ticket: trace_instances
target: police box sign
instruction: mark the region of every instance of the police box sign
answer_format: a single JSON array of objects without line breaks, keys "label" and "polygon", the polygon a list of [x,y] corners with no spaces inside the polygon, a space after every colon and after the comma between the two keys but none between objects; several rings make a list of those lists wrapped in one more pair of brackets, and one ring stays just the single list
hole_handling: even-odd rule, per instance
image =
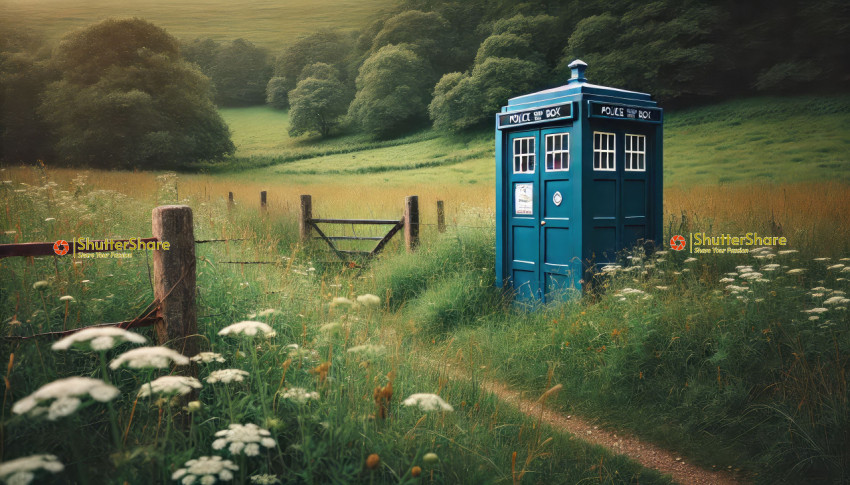
[{"label": "police box sign", "polygon": [[498,115],[499,128],[503,128],[541,123],[562,120],[573,119],[573,103],[564,103],[566,104],[555,105],[542,107],[520,111],[504,113]]},{"label": "police box sign", "polygon": [[644,107],[589,101],[589,116],[602,118],[617,119],[655,123],[661,123],[663,110],[659,108]]}]

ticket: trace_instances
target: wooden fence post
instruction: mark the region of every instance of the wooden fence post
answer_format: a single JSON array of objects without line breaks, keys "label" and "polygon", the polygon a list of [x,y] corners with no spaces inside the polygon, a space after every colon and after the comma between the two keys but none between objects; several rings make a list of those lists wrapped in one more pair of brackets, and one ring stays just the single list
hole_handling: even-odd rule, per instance
[{"label": "wooden fence post", "polygon": [[195,356],[198,351],[197,331],[196,294],[196,273],[195,244],[193,230],[193,217],[191,207],[183,205],[167,205],[154,208],[152,214],[152,234],[161,242],[169,244],[168,250],[153,250],[154,286],[154,295],[159,304],[161,320],[156,324],[157,341],[161,345],[168,343],[185,356]]},{"label": "wooden fence post", "polygon": [[267,192],[265,191],[261,191],[260,196],[260,207],[262,212],[266,212],[267,210]]},{"label": "wooden fence post", "polygon": [[227,207],[229,212],[232,211],[232,210],[234,206],[234,199],[233,192],[229,192],[228,195],[228,203]]},{"label": "wooden fence post", "polygon": [[404,227],[405,245],[408,252],[412,252],[418,246],[419,240],[419,215],[418,196],[409,196],[405,198],[404,219]]},{"label": "wooden fence post", "polygon": [[311,195],[300,195],[301,205],[301,215],[299,221],[300,239],[303,244],[307,244],[310,240],[312,235],[310,220],[312,219],[312,202]]},{"label": "wooden fence post", "polygon": [[444,202],[441,200],[437,200],[437,228],[439,233],[444,233],[446,229],[445,225],[445,221]]}]

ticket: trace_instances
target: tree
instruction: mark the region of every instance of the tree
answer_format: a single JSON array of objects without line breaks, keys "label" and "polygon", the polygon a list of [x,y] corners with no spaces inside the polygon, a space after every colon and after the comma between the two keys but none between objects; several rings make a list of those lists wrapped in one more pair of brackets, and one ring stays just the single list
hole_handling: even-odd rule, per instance
[{"label": "tree", "polygon": [[480,108],[485,102],[484,94],[481,85],[473,77],[458,72],[445,74],[435,87],[433,99],[429,106],[429,114],[434,123],[434,128],[454,132],[458,132],[476,125],[482,120],[483,114]]},{"label": "tree", "polygon": [[405,44],[419,56],[431,63],[432,68],[438,73],[443,73],[453,65],[454,56],[450,55],[454,44],[455,37],[448,23],[442,16],[435,12],[424,12],[416,10],[409,10],[394,16],[385,21],[381,30],[374,39],[372,44],[371,53],[375,53],[384,46]]},{"label": "tree", "polygon": [[[267,99],[274,90],[275,94],[280,91],[288,92],[294,89],[305,67],[319,63],[324,63],[332,66],[338,70],[340,81],[350,83],[354,75],[348,76],[347,61],[352,51],[353,39],[339,32],[331,30],[322,30],[301,38],[292,45],[286,48],[276,61],[274,75],[277,79],[274,88],[271,86],[267,87]],[[280,100],[279,96],[275,96],[274,100]]]},{"label": "tree", "polygon": [[62,78],[48,85],[38,111],[55,130],[57,137],[56,150],[60,161],[68,164],[110,168],[168,168],[196,161],[219,159],[234,152],[228,129],[212,103],[208,78],[180,58],[177,41],[162,29],[141,19],[121,20],[109,19],[66,36],[56,52],[53,63]]},{"label": "tree", "polygon": [[318,63],[303,69],[308,77],[299,81],[295,89],[289,93],[289,102],[290,106],[289,119],[290,125],[289,132],[290,136],[298,136],[306,133],[315,132],[323,136],[327,136],[345,114],[351,100],[350,90],[339,80],[328,64]]},{"label": "tree", "polygon": [[47,125],[36,113],[40,97],[47,84],[56,79],[56,74],[42,57],[37,54],[40,44],[38,39],[10,26],[1,26],[0,31],[0,109],[0,160],[14,163],[29,162],[50,158],[52,151],[52,143]]},{"label": "tree", "polygon": [[278,76],[270,78],[266,88],[266,103],[274,108],[280,109],[284,109],[289,106],[288,97],[288,92],[286,88],[287,82],[285,78]]},{"label": "tree", "polygon": [[266,51],[243,39],[236,39],[230,44],[221,46],[216,53],[214,64],[211,70],[210,77],[215,87],[215,100],[221,106],[239,106],[261,104],[265,101],[267,85],[271,77],[272,71]]},{"label": "tree", "polygon": [[364,62],[356,79],[357,93],[349,108],[348,115],[352,123],[376,137],[387,137],[410,129],[414,125],[425,119],[431,92],[431,80],[433,76],[427,63],[407,45],[389,45],[381,48]]}]

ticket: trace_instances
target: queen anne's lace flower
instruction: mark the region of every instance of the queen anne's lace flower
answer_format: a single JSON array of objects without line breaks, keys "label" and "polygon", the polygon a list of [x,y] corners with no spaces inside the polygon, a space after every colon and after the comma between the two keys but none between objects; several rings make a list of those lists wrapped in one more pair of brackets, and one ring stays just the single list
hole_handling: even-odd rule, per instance
[{"label": "queen anne's lace flower", "polygon": [[319,399],[319,394],[314,391],[309,393],[306,389],[298,387],[293,387],[280,394],[284,399],[288,399],[302,404],[312,399]]},{"label": "queen anne's lace flower", "polygon": [[205,380],[209,383],[221,382],[227,384],[233,382],[240,382],[244,381],[244,377],[248,376],[249,372],[239,369],[224,369],[213,371]]},{"label": "queen anne's lace flower", "polygon": [[454,408],[437,395],[436,394],[418,393],[410,396],[402,402],[403,405],[408,406],[415,406],[424,411],[454,411]]},{"label": "queen anne's lace flower", "polygon": [[88,345],[93,350],[107,350],[112,348],[118,342],[130,342],[140,344],[145,344],[147,340],[144,336],[116,327],[102,327],[100,328],[88,328],[72,334],[54,343],[51,348],[54,350],[66,350],[75,344]]},{"label": "queen anne's lace flower", "polygon": [[381,345],[365,344],[361,344],[363,345],[354,346],[347,349],[347,352],[354,354],[358,354],[363,356],[367,358],[371,358],[383,354],[385,350],[385,346]]},{"label": "queen anne's lace flower", "polygon": [[371,294],[366,294],[358,296],[356,299],[356,301],[365,307],[376,307],[380,305],[381,301],[379,297],[375,295]]},{"label": "queen anne's lace flower", "polygon": [[[48,419],[52,420],[69,415],[76,411],[82,403],[81,397],[88,396],[100,402],[107,402],[118,396],[120,392],[117,388],[101,380],[85,377],[69,377],[46,384],[28,396],[15,403],[12,408],[12,412],[16,414],[29,413],[34,416],[48,412]],[[43,402],[54,398],[49,407],[41,406]]]},{"label": "queen anne's lace flower", "polygon": [[254,337],[258,332],[262,332],[263,335],[268,338],[275,336],[276,332],[266,323],[254,321],[242,321],[230,325],[220,330],[218,334],[221,335],[229,335],[242,334]]},{"label": "queen anne's lace flower", "polygon": [[250,477],[250,481],[255,484],[262,485],[273,485],[281,483],[276,476],[268,474],[264,474],[260,475],[254,475]]},{"label": "queen anne's lace flower", "polygon": [[26,485],[32,482],[35,477],[35,472],[42,470],[52,473],[57,473],[63,470],[64,466],[55,455],[47,454],[38,454],[20,458],[0,463],[0,479],[10,485]]},{"label": "queen anne's lace flower", "polygon": [[233,471],[236,471],[240,468],[230,460],[226,460],[219,456],[202,456],[197,459],[193,459],[186,462],[183,468],[176,470],[172,475],[172,480],[179,480],[184,485],[191,485],[198,481],[203,485],[213,485],[217,480],[228,481],[233,479]]},{"label": "queen anne's lace flower", "polygon": [[351,308],[355,303],[347,298],[343,297],[334,297],[330,304],[330,308]]},{"label": "queen anne's lace flower", "polygon": [[116,369],[126,363],[130,368],[145,368],[149,367],[162,368],[168,367],[172,362],[176,365],[186,365],[190,362],[189,358],[171,349],[164,347],[142,347],[125,352],[114,359],[110,364],[110,368]]},{"label": "queen anne's lace flower", "polygon": [[138,392],[139,397],[146,397],[152,394],[177,394],[184,395],[189,393],[193,388],[198,389],[203,385],[195,378],[187,376],[164,376],[143,385]]},{"label": "queen anne's lace flower", "polygon": [[219,450],[229,445],[228,450],[234,455],[242,453],[248,456],[255,456],[260,454],[260,445],[269,448],[274,448],[276,444],[269,431],[261,428],[255,424],[250,423],[245,425],[239,424],[230,424],[227,430],[216,431],[215,436],[219,438],[213,442],[212,446],[214,450]]},{"label": "queen anne's lace flower", "polygon": [[190,360],[199,363],[209,363],[216,362],[223,363],[226,361],[221,354],[213,352],[200,352],[200,353],[190,358]]}]

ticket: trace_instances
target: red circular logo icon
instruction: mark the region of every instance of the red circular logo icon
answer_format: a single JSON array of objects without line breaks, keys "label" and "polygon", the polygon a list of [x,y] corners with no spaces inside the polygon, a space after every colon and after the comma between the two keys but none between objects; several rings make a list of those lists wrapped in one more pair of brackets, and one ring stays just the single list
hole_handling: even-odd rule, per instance
[{"label": "red circular logo icon", "polygon": [[676,251],[680,251],[684,249],[686,244],[686,241],[684,237],[680,235],[674,235],[670,240],[670,248]]},{"label": "red circular logo icon", "polygon": [[53,248],[55,254],[61,256],[67,254],[69,250],[69,244],[64,240],[59,240],[54,243]]}]

